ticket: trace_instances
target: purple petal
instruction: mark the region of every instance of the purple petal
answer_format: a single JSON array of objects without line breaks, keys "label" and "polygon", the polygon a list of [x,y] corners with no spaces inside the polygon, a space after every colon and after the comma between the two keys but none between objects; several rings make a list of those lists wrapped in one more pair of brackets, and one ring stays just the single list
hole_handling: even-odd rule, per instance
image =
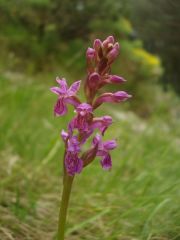
[{"label": "purple petal", "polygon": [[76,173],[80,173],[82,171],[83,167],[83,161],[79,158],[77,154],[73,154],[69,152],[67,152],[65,159],[65,165],[67,172],[70,176],[74,176]]},{"label": "purple petal", "polygon": [[68,90],[68,95],[75,95],[78,91],[80,87],[81,81],[77,81],[73,83]]},{"label": "purple petal", "polygon": [[69,96],[64,98],[64,102],[72,105],[75,107],[76,107],[80,104],[80,100],[75,96]]},{"label": "purple petal", "polygon": [[61,116],[66,114],[67,112],[67,108],[65,104],[64,103],[64,99],[63,98],[59,98],[54,108],[54,114],[57,116]]},{"label": "purple petal", "polygon": [[71,137],[68,141],[68,149],[67,147],[68,152],[71,152],[76,153],[80,152],[80,142],[78,140],[77,136],[75,136]]},{"label": "purple petal", "polygon": [[58,87],[52,87],[50,88],[51,92],[52,92],[58,95],[64,94],[63,93],[63,91]]},{"label": "purple petal", "polygon": [[80,143],[84,143],[87,139],[93,132],[93,130],[89,128],[89,126],[88,122],[86,118],[88,116],[83,116],[79,115],[75,117],[71,120],[71,121],[68,126],[68,131],[70,135],[72,135],[74,130],[74,129],[78,129],[81,133]]},{"label": "purple petal", "polygon": [[67,83],[65,78],[59,79],[57,76],[56,80],[60,86],[62,93],[66,94],[65,93],[67,92],[68,88]]},{"label": "purple petal", "polygon": [[79,131],[83,132],[87,132],[89,131],[88,116],[84,115],[81,115],[79,114],[76,119],[75,126]]},{"label": "purple petal", "polygon": [[106,154],[100,162],[102,167],[103,167],[104,170],[110,170],[112,168],[112,164],[111,157],[109,154]]},{"label": "purple petal", "polygon": [[76,109],[78,113],[80,113],[82,116],[86,114],[87,113],[92,113],[92,106],[90,104],[84,103],[82,103],[78,105]]},{"label": "purple petal", "polygon": [[102,157],[101,161],[100,161],[102,166],[105,170],[109,170],[112,166],[111,158],[109,152],[107,151],[114,149],[116,146],[116,141],[114,140],[110,140],[103,143],[102,140],[101,136],[99,134],[95,134],[97,135],[93,138],[93,144],[94,148],[95,146],[99,147],[97,149],[96,156],[98,156]]},{"label": "purple petal", "polygon": [[117,91],[119,92],[115,92],[113,95],[114,102],[119,102],[124,101],[131,97],[133,97],[126,92],[124,91]]},{"label": "purple petal", "polygon": [[78,130],[80,133],[80,142],[83,143],[87,140],[87,139],[93,132],[93,131],[90,127],[93,118],[92,111],[92,106],[86,103],[81,103],[83,104],[79,104],[76,109],[77,115],[71,121],[68,126],[69,134],[72,135],[74,129],[78,129]]},{"label": "purple petal", "polygon": [[105,116],[103,116],[103,121],[106,126],[108,126],[112,124],[112,117],[107,115]]},{"label": "purple petal", "polygon": [[[105,151],[103,150],[103,144],[102,144],[102,147],[100,147],[100,145],[98,146],[100,148],[97,150],[97,153],[96,156],[100,156],[100,157],[103,157],[107,155],[107,151]],[[102,149],[101,148],[102,148]]]},{"label": "purple petal", "polygon": [[79,158],[78,157],[78,161],[76,165],[76,171],[75,172],[79,174],[82,170],[83,168],[83,161]]},{"label": "purple petal", "polygon": [[112,150],[117,147],[117,144],[115,140],[109,140],[103,143],[103,145],[104,149],[108,151],[111,150]]}]

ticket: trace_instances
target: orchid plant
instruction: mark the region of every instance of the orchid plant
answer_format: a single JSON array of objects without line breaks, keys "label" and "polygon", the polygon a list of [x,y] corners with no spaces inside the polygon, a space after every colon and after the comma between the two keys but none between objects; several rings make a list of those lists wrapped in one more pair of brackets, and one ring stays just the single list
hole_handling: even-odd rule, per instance
[{"label": "orchid plant", "polygon": [[[128,99],[132,96],[124,91],[110,92],[106,92],[102,94],[99,94],[99,89],[108,84],[120,84],[126,81],[125,79],[116,75],[111,75],[111,66],[119,54],[119,43],[114,40],[113,36],[109,36],[103,41],[97,39],[94,41],[93,48],[88,48],[86,52],[87,70],[87,76],[84,85],[84,91],[86,98],[86,102],[81,102],[77,95],[82,81],[75,81],[69,88],[66,81],[67,80],[58,78],[56,80],[59,85],[58,87],[52,87],[51,91],[57,95],[58,99],[55,105],[54,110],[55,116],[62,116],[66,114],[68,110],[68,104],[73,105],[74,109],[75,115],[69,123],[67,127],[67,131],[63,130],[62,129],[61,136],[65,146],[63,165],[64,172],[63,179],[63,190],[59,216],[58,236],[57,240],[64,240],[65,227],[68,204],[72,185],[75,175],[81,173],[84,168],[94,161],[97,155],[100,159],[100,164],[104,170],[110,170],[112,166],[112,162],[110,154],[110,151],[117,147],[117,144],[115,140],[109,140],[103,142],[102,138],[108,128],[112,123],[112,117],[107,115],[100,117],[95,117],[94,110],[96,109],[106,102],[113,103],[119,103]],[[92,143],[90,148],[83,153],[83,146],[90,137],[92,142]],[[99,133],[94,135],[95,130],[99,130]]]}]

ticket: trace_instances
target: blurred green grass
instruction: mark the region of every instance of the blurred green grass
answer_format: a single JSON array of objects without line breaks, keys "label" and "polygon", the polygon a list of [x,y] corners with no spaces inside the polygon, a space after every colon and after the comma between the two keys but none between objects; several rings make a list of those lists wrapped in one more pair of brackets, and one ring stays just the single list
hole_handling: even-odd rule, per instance
[{"label": "blurred green grass", "polygon": [[[67,231],[67,239],[72,240],[80,239],[95,240],[101,239],[116,240],[141,239],[145,240],[156,239],[167,239],[176,240],[180,239],[179,191],[180,187],[179,174],[179,166],[180,152],[178,135],[180,131],[180,127],[176,119],[158,117],[154,116],[146,122],[130,112],[119,111],[120,107],[116,108],[105,106],[99,114],[108,113],[114,117],[114,122],[111,128],[106,133],[106,138],[116,138],[120,146],[113,153],[113,169],[109,172],[104,172],[99,165],[98,159],[80,175],[75,178],[69,211]],[[0,178],[0,239],[37,240],[53,239],[56,231],[60,194],[62,189],[62,166],[63,146],[59,136],[60,130],[66,127],[67,122],[74,112],[70,111],[68,116],[57,118],[53,118],[52,109],[56,98],[48,89],[55,83],[46,76],[34,78],[23,76],[0,76],[0,100],[1,104],[0,113],[1,122],[0,127],[0,155],[1,159]]]}]

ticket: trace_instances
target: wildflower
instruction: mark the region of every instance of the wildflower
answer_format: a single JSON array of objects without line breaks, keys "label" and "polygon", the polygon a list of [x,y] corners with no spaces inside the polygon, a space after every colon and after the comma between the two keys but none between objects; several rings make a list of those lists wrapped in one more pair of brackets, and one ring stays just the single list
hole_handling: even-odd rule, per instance
[{"label": "wildflower", "polygon": [[[112,84],[120,84],[125,82],[125,78],[111,74],[111,66],[119,54],[119,43],[115,42],[114,37],[110,36],[103,41],[97,39],[94,41],[93,48],[88,48],[86,52],[87,70],[87,75],[84,87],[86,101],[82,103],[77,96],[77,93],[80,87],[80,81],[76,81],[68,88],[65,78],[59,79],[58,77],[56,80],[60,87],[52,87],[51,91],[59,96],[54,108],[54,114],[57,116],[61,116],[67,113],[67,105],[70,104],[74,106],[75,115],[67,125],[67,132],[63,130],[61,132],[61,136],[64,142],[65,150],[63,162],[64,170],[64,187],[60,211],[60,218],[58,232],[58,240],[64,240],[64,228],[68,203],[72,182],[75,175],[80,173],[84,168],[94,161],[96,157],[100,157],[100,163],[103,169],[108,170],[112,169],[112,161],[110,151],[116,148],[117,144],[115,140],[111,140],[103,141],[102,138],[106,131],[113,121],[112,117],[108,115],[97,117],[94,110],[101,106],[104,102],[113,103],[120,103],[132,97],[126,91],[106,92],[99,95],[99,89],[102,89],[105,85]],[[87,140],[92,141],[92,146],[85,151],[83,149]],[[95,131],[99,132],[94,137]]]},{"label": "wildflower", "polygon": [[67,104],[71,104],[71,105],[75,106],[79,105],[80,102],[76,95],[80,87],[80,82],[82,81],[77,81],[72,84],[69,88],[69,90],[66,81],[63,77],[62,79],[57,78],[56,80],[60,87],[52,87],[51,90],[54,93],[58,95],[58,99],[56,104],[54,108],[54,114],[57,116],[61,116],[66,114],[67,112]]},{"label": "wildflower", "polygon": [[77,153],[67,152],[66,156],[65,157],[65,165],[67,173],[71,176],[75,176],[74,175],[81,172],[83,167],[83,163],[81,159],[79,158]]},{"label": "wildflower", "polygon": [[83,104],[78,105],[76,109],[77,116],[73,118],[69,125],[70,126],[68,128],[71,135],[74,129],[78,129],[80,132],[84,132],[89,130],[89,125],[92,120],[93,116],[92,111],[93,110],[92,106],[86,103],[81,103]]},{"label": "wildflower", "polygon": [[70,176],[72,176],[77,173],[79,173],[81,172],[83,167],[83,163],[81,159],[78,156],[78,155],[80,151],[80,144],[78,140],[77,136],[73,136],[72,138],[68,139],[67,150],[65,157],[65,165],[67,172]]},{"label": "wildflower", "polygon": [[110,151],[117,147],[117,144],[115,140],[109,140],[103,143],[102,140],[101,136],[98,134],[94,137],[93,141],[93,145],[95,146],[98,145],[98,150],[97,148],[96,156],[100,156],[101,157],[101,161],[100,162],[103,168],[103,169],[107,170],[111,169],[112,165],[112,162],[111,157],[109,153],[109,151]]}]

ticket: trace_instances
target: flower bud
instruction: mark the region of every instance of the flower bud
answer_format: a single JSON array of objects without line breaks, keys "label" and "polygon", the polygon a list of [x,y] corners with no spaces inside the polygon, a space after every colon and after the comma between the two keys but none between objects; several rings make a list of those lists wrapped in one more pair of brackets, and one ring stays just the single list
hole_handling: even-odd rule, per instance
[{"label": "flower bud", "polygon": [[115,92],[113,95],[113,98],[114,102],[119,102],[127,100],[127,99],[132,97],[132,95],[129,95],[127,92],[123,91],[117,91],[119,92]]},{"label": "flower bud", "polygon": [[116,148],[117,146],[117,144],[115,140],[107,140],[109,141],[104,142],[104,148],[107,150],[112,150]]},{"label": "flower bud", "polygon": [[109,75],[109,78],[107,80],[108,83],[122,83],[127,81],[123,78],[119,76],[115,75]]},{"label": "flower bud", "polygon": [[93,60],[95,56],[95,50],[92,48],[88,48],[86,52],[86,58],[89,60]]},{"label": "flower bud", "polygon": [[103,42],[103,46],[104,48],[108,48],[111,44],[112,47],[114,43],[114,37],[112,36],[110,36],[106,38]]},{"label": "flower bud", "polygon": [[90,75],[88,78],[88,86],[90,89],[94,89],[95,90],[98,86],[99,83],[101,79],[99,74],[95,72],[91,74]]},{"label": "flower bud", "polygon": [[107,55],[108,63],[111,64],[117,57],[119,53],[119,47],[120,49],[119,44],[120,43],[115,43],[115,44],[112,49]]},{"label": "flower bud", "polygon": [[101,95],[101,96],[97,98],[93,105],[94,110],[95,109],[101,105],[101,104],[105,102],[118,103],[126,100],[131,97],[133,97],[124,91],[117,91],[119,92],[112,93],[108,92],[110,93],[105,93]]},{"label": "flower bud", "polygon": [[102,45],[102,43],[100,39],[97,39],[94,41],[93,48],[98,52],[100,48]]}]

